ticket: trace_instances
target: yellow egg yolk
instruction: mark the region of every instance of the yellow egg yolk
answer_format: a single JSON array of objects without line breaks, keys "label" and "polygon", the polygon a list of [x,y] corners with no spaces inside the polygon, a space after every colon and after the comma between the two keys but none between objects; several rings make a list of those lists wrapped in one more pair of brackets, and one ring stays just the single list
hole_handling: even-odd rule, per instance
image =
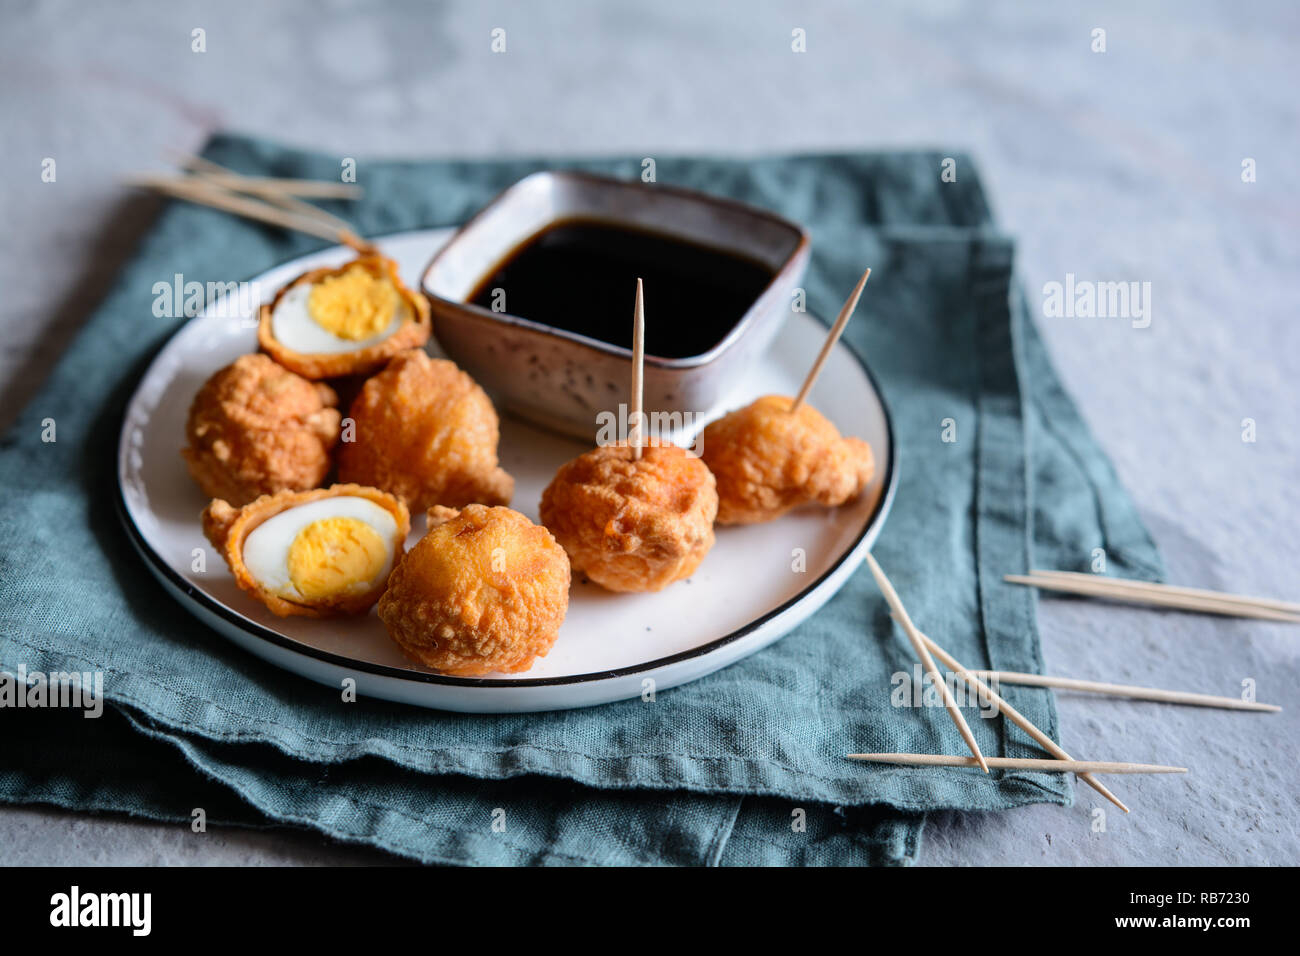
[{"label": "yellow egg yolk", "polygon": [[399,297],[396,287],[388,278],[377,278],[365,268],[353,266],[340,274],[328,277],[313,286],[307,302],[308,315],[320,326],[336,336],[352,341],[360,341],[377,335],[388,326],[397,309]]},{"label": "yellow egg yolk", "polygon": [[367,523],[352,517],[332,517],[314,521],[299,532],[290,546],[287,562],[290,579],[300,594],[308,600],[323,600],[337,595],[362,591],[372,583],[382,570],[388,556],[388,549],[380,535]]}]

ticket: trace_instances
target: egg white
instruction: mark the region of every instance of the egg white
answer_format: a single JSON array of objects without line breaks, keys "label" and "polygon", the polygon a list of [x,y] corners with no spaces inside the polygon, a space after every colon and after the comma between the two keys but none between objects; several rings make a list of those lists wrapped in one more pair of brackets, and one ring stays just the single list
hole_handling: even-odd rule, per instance
[{"label": "egg white", "polygon": [[271,316],[272,333],[278,342],[297,352],[309,354],[336,354],[357,351],[378,344],[394,334],[411,315],[409,303],[399,295],[393,318],[385,329],[377,335],[361,340],[353,340],[337,336],[317,323],[308,312],[308,300],[314,285],[309,283],[302,283],[287,290],[276,305]]},{"label": "egg white", "polygon": [[263,588],[287,599],[301,600],[302,596],[291,581],[288,564],[289,552],[298,533],[313,521],[336,517],[356,518],[371,527],[386,542],[386,560],[380,572],[367,583],[367,588],[384,579],[392,568],[398,530],[396,520],[389,511],[367,499],[354,496],[332,496],[290,508],[263,522],[246,537],[242,550],[243,561],[253,579]]}]

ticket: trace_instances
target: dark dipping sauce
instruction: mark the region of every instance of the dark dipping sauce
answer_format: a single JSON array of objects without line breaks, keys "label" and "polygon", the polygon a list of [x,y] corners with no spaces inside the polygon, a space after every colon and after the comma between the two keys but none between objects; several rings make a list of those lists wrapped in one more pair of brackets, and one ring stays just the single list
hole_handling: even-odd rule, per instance
[{"label": "dark dipping sauce", "polygon": [[661,233],[594,220],[573,219],[558,221],[523,242],[474,288],[468,302],[492,311],[497,288],[504,290],[504,313],[622,347],[631,348],[636,279],[642,278],[645,307],[645,353],[664,358],[685,358],[709,351],[732,330],[772,280],[775,271],[756,260]]}]

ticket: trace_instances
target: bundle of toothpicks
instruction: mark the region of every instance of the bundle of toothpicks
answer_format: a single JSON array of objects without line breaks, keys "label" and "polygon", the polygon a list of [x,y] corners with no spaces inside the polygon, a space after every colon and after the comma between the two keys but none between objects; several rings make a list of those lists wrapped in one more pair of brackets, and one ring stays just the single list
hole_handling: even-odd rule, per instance
[{"label": "bundle of toothpicks", "polygon": [[126,184],[197,204],[204,205],[263,223],[339,242],[364,253],[372,248],[346,221],[307,201],[311,199],[360,199],[362,188],[350,183],[244,175],[198,156],[181,153],[176,155],[183,172],[178,174],[139,173],[125,178]]},{"label": "bundle of toothpicks", "polygon": [[[896,753],[848,754],[848,759],[917,767],[977,767],[987,773],[992,769],[1014,769],[1078,774],[1078,778],[1126,813],[1130,809],[1096,778],[1096,774],[1187,773],[1184,767],[1126,762],[1078,761],[992,689],[989,683],[1058,688],[1136,699],[1257,712],[1278,712],[1281,707],[1228,697],[1024,673],[969,669],[915,626],[893,586],[872,554],[867,553],[865,559],[890,608],[895,621],[901,626],[971,755]],[[1034,570],[1029,576],[1006,575],[1007,582],[1080,595],[1196,612],[1254,618],[1287,623],[1300,623],[1300,605],[1288,602],[1070,572]],[[1021,729],[1050,754],[1052,759],[985,757],[936,663],[935,657],[976,694],[977,698]],[[867,270],[841,311],[801,389],[798,400],[805,398],[852,314],[871,270]]]}]

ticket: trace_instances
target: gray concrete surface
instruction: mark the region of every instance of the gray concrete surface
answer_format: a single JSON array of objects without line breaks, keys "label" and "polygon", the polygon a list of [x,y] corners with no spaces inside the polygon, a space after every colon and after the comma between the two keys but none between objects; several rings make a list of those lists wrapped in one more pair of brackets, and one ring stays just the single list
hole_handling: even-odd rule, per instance
[{"label": "gray concrete surface", "polygon": [[[119,174],[155,164],[164,148],[194,149],[213,129],[234,128],[354,155],[475,155],[616,152],[727,152],[949,145],[977,156],[1004,225],[1019,238],[1020,264],[1031,292],[1066,277],[1152,283],[1152,325],[1140,330],[1121,320],[1041,319],[1062,374],[1140,505],[1178,581],[1245,592],[1297,597],[1300,324],[1294,320],[1300,241],[1298,74],[1300,11],[1294,4],[1094,3],[1087,12],[1039,3],[749,4],[448,3],[327,4],[291,2],[4,3],[0,47],[0,209],[0,423],[10,420],[107,287],[149,214],[114,185]],[[1097,833],[1087,788],[1075,808],[1034,807],[996,815],[942,814],[927,831],[924,864],[1295,864],[1300,861],[1297,803],[1300,657],[1293,627],[1044,600],[1040,620],[1051,671],[1234,695],[1245,678],[1288,712],[1266,717],[1060,695],[1066,748],[1089,756],[1187,764],[1189,777],[1126,778],[1115,787],[1137,811],[1128,819],[1113,811]],[[187,829],[29,808],[0,808],[0,842],[6,863],[355,863],[386,858],[309,835],[225,830],[196,845]],[[507,53],[489,52],[492,28],[507,29]],[[57,184],[39,181],[45,156],[57,158]],[[190,52],[193,28],[206,30],[207,53]],[[792,29],[806,30],[807,53],[791,53]],[[1257,182],[1242,182],[1243,159],[1255,159]],[[1094,28],[1106,30],[1106,52],[1092,52]],[[1241,440],[1245,418],[1256,421],[1256,442]]]}]

